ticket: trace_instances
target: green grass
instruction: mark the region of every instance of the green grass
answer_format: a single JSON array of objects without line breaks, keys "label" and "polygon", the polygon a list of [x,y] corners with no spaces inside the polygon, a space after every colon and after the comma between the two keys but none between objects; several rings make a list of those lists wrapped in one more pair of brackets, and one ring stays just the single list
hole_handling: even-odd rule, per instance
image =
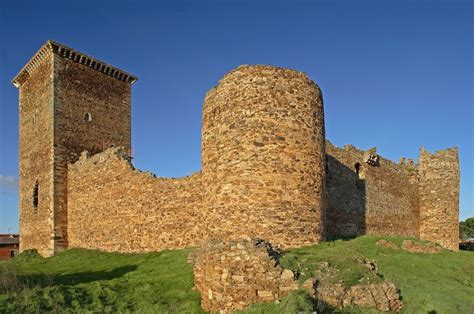
[{"label": "green grass", "polygon": [[[24,312],[122,312],[165,313],[201,313],[199,295],[193,288],[193,277],[192,268],[185,258],[191,249],[144,254],[120,254],[74,249],[46,259],[29,254],[23,254],[7,262],[0,262],[0,269],[7,269],[9,273],[14,273],[21,284],[16,291],[0,291],[0,313]],[[374,244],[383,237],[364,236],[348,241],[338,240],[287,251],[281,259],[282,266],[300,272],[300,282],[314,275],[321,262],[328,262],[330,266],[336,268],[331,280],[344,282],[349,285],[365,282],[391,281],[400,289],[405,313],[474,313],[474,252],[461,252],[455,253],[445,250],[437,254],[422,254],[382,248]],[[290,313],[309,312],[318,304],[304,291],[296,291],[278,303],[251,305],[244,313]],[[379,275],[375,275],[357,261],[362,258],[375,260],[379,268]],[[355,313],[368,311],[359,309],[347,309],[338,313]],[[403,238],[384,238],[400,245]],[[326,312],[333,311],[327,307]]]},{"label": "green grass", "polygon": [[78,249],[73,249],[47,259],[22,254],[3,265],[15,272],[18,278],[27,287],[16,293],[0,294],[0,313],[11,312],[44,312],[48,311],[85,312],[97,311],[106,312],[203,313],[200,309],[200,295],[193,289],[193,272],[186,259],[190,249],[146,254],[128,254],[108,253]]},{"label": "green grass", "polygon": [[377,261],[379,269],[379,278],[370,277],[375,282],[382,280],[391,281],[399,288],[405,308],[406,313],[427,313],[433,311],[437,313],[474,313],[474,252],[461,251],[456,253],[444,250],[436,254],[411,253],[401,250],[386,249],[374,244],[381,238],[387,239],[400,246],[403,240],[402,238],[364,236],[349,241],[339,240],[324,243],[318,246],[305,247],[287,252],[281,261],[283,267],[301,271],[300,281],[313,275],[315,268],[320,261],[327,261],[340,270],[335,277],[335,281],[342,280],[349,285],[357,284],[361,278],[366,277],[368,269],[356,262],[358,258],[364,258]]}]

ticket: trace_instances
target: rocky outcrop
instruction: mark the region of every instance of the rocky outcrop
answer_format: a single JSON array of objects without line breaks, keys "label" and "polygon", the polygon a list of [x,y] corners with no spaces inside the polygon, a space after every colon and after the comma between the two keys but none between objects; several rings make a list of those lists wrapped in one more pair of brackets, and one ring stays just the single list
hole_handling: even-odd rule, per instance
[{"label": "rocky outcrop", "polygon": [[280,267],[278,261],[280,253],[267,242],[259,239],[242,239],[228,242],[217,240],[210,240],[194,254],[194,267],[195,285],[201,296],[201,305],[203,309],[210,311],[221,311],[225,313],[243,309],[252,303],[267,302],[276,300],[299,287],[292,271]]}]

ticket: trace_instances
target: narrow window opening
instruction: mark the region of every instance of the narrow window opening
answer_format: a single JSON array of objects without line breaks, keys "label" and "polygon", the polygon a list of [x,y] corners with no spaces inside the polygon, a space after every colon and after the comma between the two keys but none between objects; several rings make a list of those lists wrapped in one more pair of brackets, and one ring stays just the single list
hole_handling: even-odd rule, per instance
[{"label": "narrow window opening", "polygon": [[92,121],[92,117],[90,113],[88,112],[87,112],[84,117],[84,119],[86,122],[90,122]]},{"label": "narrow window opening", "polygon": [[354,165],[356,173],[358,176],[359,176],[361,168],[361,164],[358,162]]},{"label": "narrow window opening", "polygon": [[10,256],[11,258],[15,257],[15,251],[11,250],[10,252]]},{"label": "narrow window opening", "polygon": [[33,191],[33,208],[36,210],[38,207],[39,200],[38,196],[39,192],[39,185],[37,180],[35,183],[35,185]]}]

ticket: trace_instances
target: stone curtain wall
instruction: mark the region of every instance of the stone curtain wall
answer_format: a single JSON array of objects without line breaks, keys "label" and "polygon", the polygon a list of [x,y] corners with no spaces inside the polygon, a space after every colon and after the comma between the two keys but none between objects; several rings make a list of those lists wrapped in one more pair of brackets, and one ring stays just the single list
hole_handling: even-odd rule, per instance
[{"label": "stone curtain wall", "polygon": [[211,237],[223,239],[258,236],[282,247],[297,246],[320,242],[323,238],[323,205],[325,166],[324,139],[324,120],[322,96],[319,87],[303,73],[291,70],[267,66],[241,66],[224,76],[216,87],[209,91],[205,98],[203,113],[202,146],[203,200],[206,213],[206,221]]},{"label": "stone curtain wall", "polygon": [[[54,221],[53,204],[53,180],[52,176],[53,160],[53,106],[52,102],[53,86],[52,71],[53,65],[51,52],[45,54],[44,58],[26,82],[19,86],[19,213],[21,240],[20,247],[22,251],[36,248],[41,255],[51,255],[53,251],[53,225]],[[38,206],[34,209],[33,202],[33,193],[36,181],[38,184]]]},{"label": "stone curtain wall", "polygon": [[452,148],[431,154],[423,149],[420,150],[419,169],[420,185],[419,189],[420,197],[420,238],[426,240],[436,242],[449,249],[455,251],[459,250],[459,202],[460,174],[458,154],[457,148]]},{"label": "stone curtain wall", "polygon": [[[396,164],[388,160],[379,157],[378,165],[372,166],[366,163],[367,158],[370,153],[375,154],[375,150],[365,152],[349,145],[341,149],[327,141],[326,148],[328,162],[327,173],[327,228],[329,237],[345,237],[365,234],[399,236],[406,236],[419,237],[419,207],[417,166],[409,162],[400,164]],[[361,166],[358,175],[355,166],[358,162]]]},{"label": "stone curtain wall", "polygon": [[68,205],[69,247],[78,247],[118,252],[145,252],[196,246],[206,239],[206,229],[203,223],[201,188],[201,173],[178,179],[156,178],[153,174],[141,172],[133,168],[125,151],[120,148],[111,148],[104,152],[90,157],[85,154],[75,163],[68,166]]},{"label": "stone curtain wall", "polygon": [[[130,136],[130,107],[131,85],[136,77],[57,43],[48,41],[12,81],[19,89],[19,174],[21,250],[36,248],[45,257],[68,247],[81,247],[111,251],[140,252],[198,245],[208,238],[227,240],[246,237],[260,237],[282,248],[318,243],[327,235],[334,237],[370,234],[412,236],[435,241],[453,250],[457,249],[458,232],[459,162],[456,148],[432,154],[422,151],[419,165],[403,161],[399,165],[382,158],[373,167],[367,163],[368,153],[349,146],[341,149],[325,142],[323,101],[320,88],[303,73],[292,70],[268,66],[241,66],[225,75],[216,87],[209,91],[204,100],[202,138],[202,172],[180,179],[156,178],[152,175],[135,170],[129,161],[131,149]],[[83,151],[89,151],[94,157],[78,159]],[[38,186],[37,208],[33,202],[36,182]]]},{"label": "stone curtain wall", "polygon": [[69,59],[54,55],[54,106],[55,110],[54,127],[54,190],[55,225],[55,252],[67,247],[67,164],[76,161],[82,151],[86,150],[94,154],[98,153],[112,146],[123,146],[129,154],[131,147],[130,109],[131,86],[127,83]]}]

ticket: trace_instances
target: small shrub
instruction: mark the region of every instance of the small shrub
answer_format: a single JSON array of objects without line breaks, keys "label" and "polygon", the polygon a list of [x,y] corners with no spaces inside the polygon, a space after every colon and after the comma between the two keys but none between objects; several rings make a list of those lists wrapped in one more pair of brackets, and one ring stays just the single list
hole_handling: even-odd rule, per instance
[{"label": "small shrub", "polygon": [[20,291],[23,287],[23,285],[15,273],[9,265],[5,263],[1,263],[0,266],[0,293],[4,293],[15,292]]},{"label": "small shrub", "polygon": [[14,258],[15,261],[22,262],[31,262],[42,258],[36,249],[29,249],[31,250],[26,250],[22,252]]}]

